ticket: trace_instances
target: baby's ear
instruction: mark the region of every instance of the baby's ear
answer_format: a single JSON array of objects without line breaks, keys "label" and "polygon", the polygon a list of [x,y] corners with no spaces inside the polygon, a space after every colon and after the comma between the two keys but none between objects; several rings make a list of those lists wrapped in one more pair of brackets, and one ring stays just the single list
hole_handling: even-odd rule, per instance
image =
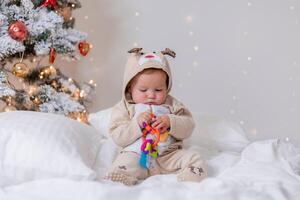
[{"label": "baby's ear", "polygon": [[176,57],[176,53],[168,48],[167,48],[163,51],[160,52],[164,55],[168,55],[174,58]]},{"label": "baby's ear", "polygon": [[142,50],[142,48],[134,48],[130,50],[129,49],[128,53],[140,53]]}]

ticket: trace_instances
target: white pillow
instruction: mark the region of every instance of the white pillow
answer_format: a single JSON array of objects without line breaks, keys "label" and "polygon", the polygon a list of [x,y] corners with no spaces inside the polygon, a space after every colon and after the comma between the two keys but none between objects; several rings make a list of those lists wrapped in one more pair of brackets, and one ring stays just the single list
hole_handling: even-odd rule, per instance
[{"label": "white pillow", "polygon": [[188,140],[188,144],[195,145],[199,145],[211,150],[215,150],[221,152],[227,151],[240,153],[250,142],[246,135],[245,131],[238,125],[232,122],[212,116],[203,114],[201,115],[194,115],[196,123],[196,127],[192,135]]},{"label": "white pillow", "polygon": [[96,174],[92,168],[95,162],[97,155],[100,140],[102,136],[92,127],[60,115],[45,113],[25,111],[17,111],[13,112],[0,113],[0,185],[5,186],[13,184],[17,184],[26,181],[57,177],[74,179],[79,180],[90,180],[95,178]]},{"label": "white pillow", "polygon": [[97,129],[99,133],[108,138],[109,137],[108,128],[109,123],[111,115],[112,109],[113,108],[108,108],[108,109],[97,111],[99,112],[94,113],[90,113],[89,116],[88,120],[91,125],[96,129]]}]

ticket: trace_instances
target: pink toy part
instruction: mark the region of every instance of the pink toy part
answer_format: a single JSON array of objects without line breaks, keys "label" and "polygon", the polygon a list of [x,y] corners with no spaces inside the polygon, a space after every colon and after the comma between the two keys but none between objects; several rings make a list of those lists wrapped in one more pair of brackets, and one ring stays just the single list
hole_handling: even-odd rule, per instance
[{"label": "pink toy part", "polygon": [[153,142],[153,140],[151,139],[147,139],[142,143],[141,147],[141,151],[142,151],[146,154],[148,154],[150,150],[145,150],[146,146],[148,143],[152,144]]}]

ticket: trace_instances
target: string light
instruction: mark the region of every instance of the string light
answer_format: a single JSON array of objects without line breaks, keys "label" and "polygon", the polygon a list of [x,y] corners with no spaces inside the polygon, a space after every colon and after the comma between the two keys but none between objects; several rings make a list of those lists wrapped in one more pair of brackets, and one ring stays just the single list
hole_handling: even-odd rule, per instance
[{"label": "string light", "polygon": [[193,47],[195,51],[198,51],[199,49],[199,47],[197,46],[195,46]]},{"label": "string light", "polygon": [[136,43],[135,41],[133,44],[134,47],[137,47],[138,45],[137,41]]},{"label": "string light", "polygon": [[247,60],[250,61],[252,60],[252,57],[248,57]]},{"label": "string light", "polygon": [[192,32],[191,30],[189,33],[190,36],[193,36],[194,34],[193,30]]},{"label": "string light", "polygon": [[294,6],[290,6],[289,9],[291,10],[295,10],[295,7]]},{"label": "string light", "polygon": [[253,135],[257,135],[258,132],[256,128],[252,128],[250,131],[251,134]]},{"label": "string light", "polygon": [[245,76],[248,75],[248,71],[244,70],[242,72]]},{"label": "string light", "polygon": [[135,12],[135,16],[137,17],[141,15],[140,14],[139,12]]},{"label": "string light", "polygon": [[73,79],[72,78],[68,78],[69,83],[70,82],[73,82]]},{"label": "string light", "polygon": [[239,122],[241,123],[239,124],[244,125],[245,122],[243,120]]},{"label": "string light", "polygon": [[89,83],[92,84],[95,82],[92,80],[90,80]]},{"label": "string light", "polygon": [[288,138],[287,136],[285,139],[286,142],[289,142],[290,140],[289,136]]},{"label": "string light", "polygon": [[231,98],[235,101],[238,99],[236,98],[238,97],[234,96]]},{"label": "string light", "polygon": [[246,4],[250,7],[252,4],[253,3],[249,2]]},{"label": "string light", "polygon": [[86,20],[90,17],[86,15],[85,17],[84,15],[84,19],[86,19]]},{"label": "string light", "polygon": [[189,15],[185,17],[185,21],[188,23],[192,23],[193,19],[192,16]]}]

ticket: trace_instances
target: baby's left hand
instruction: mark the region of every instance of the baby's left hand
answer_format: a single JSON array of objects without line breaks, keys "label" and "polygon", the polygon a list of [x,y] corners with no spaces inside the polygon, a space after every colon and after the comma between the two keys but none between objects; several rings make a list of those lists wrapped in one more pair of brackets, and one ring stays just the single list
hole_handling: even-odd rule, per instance
[{"label": "baby's left hand", "polygon": [[159,116],[155,118],[153,124],[152,122],[152,127],[156,128],[157,129],[162,133],[166,132],[170,127],[170,120],[168,116],[169,115],[161,115],[163,116]]}]

